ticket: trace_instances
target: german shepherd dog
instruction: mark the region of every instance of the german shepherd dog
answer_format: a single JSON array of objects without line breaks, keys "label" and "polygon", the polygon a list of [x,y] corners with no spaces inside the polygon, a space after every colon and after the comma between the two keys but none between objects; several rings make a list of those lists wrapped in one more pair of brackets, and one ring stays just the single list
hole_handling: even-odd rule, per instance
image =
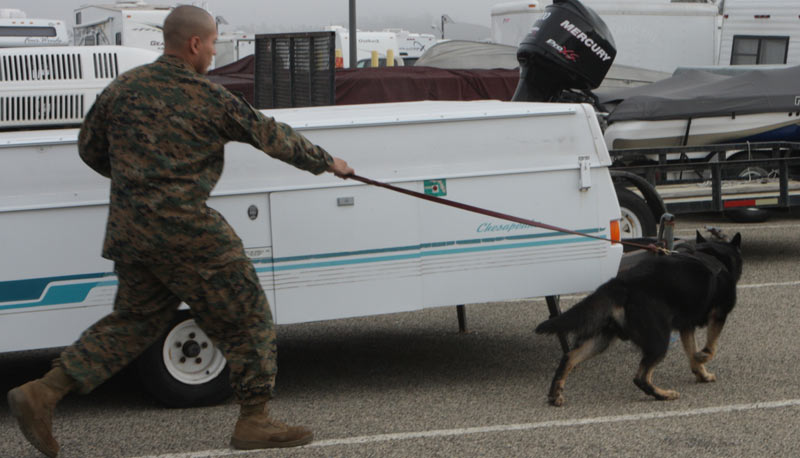
[{"label": "german shepherd dog", "polygon": [[[549,402],[557,407],[564,404],[563,393],[566,377],[576,365],[604,351],[615,339],[630,340],[641,349],[642,356],[639,368],[633,381],[642,391],[660,400],[673,400],[679,397],[678,392],[657,387],[651,382],[655,366],[663,360],[669,346],[671,331],[678,330],[692,371],[698,382],[712,382],[716,380],[714,374],[708,372],[704,365],[715,356],[718,346],[718,340],[727,317],[736,304],[736,285],[742,273],[742,260],[740,250],[741,237],[738,232],[730,241],[706,241],[698,231],[694,245],[687,243],[683,249],[670,255],[647,258],[619,274],[564,313],[541,323],[535,330],[541,334],[563,333],[575,335],[574,349],[564,355],[555,373],[549,393]],[[697,352],[694,329],[708,325],[706,346]]]}]

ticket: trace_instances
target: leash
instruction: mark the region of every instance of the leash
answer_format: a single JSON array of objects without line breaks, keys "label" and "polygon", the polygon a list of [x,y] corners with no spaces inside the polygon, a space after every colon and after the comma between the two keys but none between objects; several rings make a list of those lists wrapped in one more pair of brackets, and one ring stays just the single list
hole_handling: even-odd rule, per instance
[{"label": "leash", "polygon": [[468,211],[481,214],[492,217],[552,231],[585,237],[609,242],[613,244],[618,243],[629,246],[644,249],[658,253],[669,254],[669,250],[654,244],[647,245],[631,242],[619,241],[575,231],[568,229],[543,223],[498,212],[450,200],[413,191],[353,174],[345,177],[370,185],[387,189],[421,199]]}]

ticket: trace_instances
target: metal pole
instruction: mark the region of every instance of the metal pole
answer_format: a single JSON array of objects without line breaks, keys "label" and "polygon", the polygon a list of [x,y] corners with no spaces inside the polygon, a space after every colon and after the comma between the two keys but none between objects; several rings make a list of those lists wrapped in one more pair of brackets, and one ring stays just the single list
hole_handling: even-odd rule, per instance
[{"label": "metal pole", "polygon": [[357,47],[356,24],[356,0],[349,0],[349,68],[356,68],[357,64]]}]

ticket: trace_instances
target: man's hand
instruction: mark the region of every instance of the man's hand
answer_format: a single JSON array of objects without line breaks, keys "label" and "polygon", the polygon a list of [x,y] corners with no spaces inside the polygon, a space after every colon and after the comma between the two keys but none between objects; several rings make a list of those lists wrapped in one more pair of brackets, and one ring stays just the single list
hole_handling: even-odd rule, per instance
[{"label": "man's hand", "polygon": [[333,173],[338,177],[342,178],[346,178],[350,175],[355,174],[354,169],[349,166],[347,162],[337,157],[333,157],[333,163],[328,170],[329,172]]}]

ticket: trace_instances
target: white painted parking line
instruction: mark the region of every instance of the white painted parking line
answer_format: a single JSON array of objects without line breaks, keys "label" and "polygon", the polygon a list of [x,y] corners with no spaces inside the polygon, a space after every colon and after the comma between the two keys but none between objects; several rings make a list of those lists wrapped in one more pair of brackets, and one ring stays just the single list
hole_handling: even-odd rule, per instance
[{"label": "white painted parking line", "polygon": [[761,288],[765,287],[788,286],[793,286],[800,285],[800,281],[789,281],[785,282],[764,283],[752,284],[737,285],[738,288]]},{"label": "white painted parking line", "polygon": [[[546,421],[541,422],[439,430],[384,434],[323,440],[312,443],[304,448],[315,448],[348,445],[355,445],[380,442],[460,436],[503,432],[526,431],[550,428],[564,428],[591,425],[619,423],[682,417],[688,417],[726,413],[772,409],[800,407],[800,398],[778,401],[772,401],[727,405],[695,409],[596,417]],[[138,458],[216,458],[254,453],[254,451],[241,451],[226,449],[219,449],[184,453],[156,455]]]}]

